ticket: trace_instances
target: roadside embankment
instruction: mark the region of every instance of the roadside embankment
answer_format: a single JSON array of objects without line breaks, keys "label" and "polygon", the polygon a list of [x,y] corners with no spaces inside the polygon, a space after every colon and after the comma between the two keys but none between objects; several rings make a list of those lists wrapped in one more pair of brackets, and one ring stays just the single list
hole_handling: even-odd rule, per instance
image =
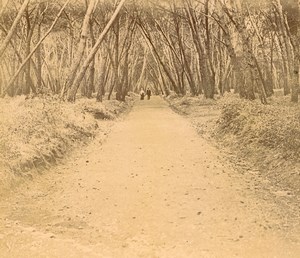
[{"label": "roadside embankment", "polygon": [[134,95],[127,97],[126,102],[120,102],[115,100],[107,101],[100,103],[95,101],[95,99],[79,99],[74,103],[67,103],[53,97],[38,97],[25,99],[25,97],[6,98],[0,100],[0,132],[1,136],[0,143],[0,191],[5,191],[20,183],[26,179],[30,179],[50,166],[55,164],[75,149],[87,143],[96,136],[105,138],[111,125],[111,120],[113,120],[126,111],[131,107],[134,100]]},{"label": "roadside embankment", "polygon": [[248,168],[257,170],[263,176],[274,183],[284,188],[291,189],[295,192],[299,192],[300,178],[300,105],[290,103],[289,99],[281,96],[270,99],[268,105],[263,105],[258,101],[253,101],[241,100],[238,96],[228,95],[223,98],[218,100],[207,100],[202,97],[187,97],[177,98],[173,96],[167,99],[173,109],[178,112],[189,117],[192,121],[197,130],[201,135],[214,141],[216,145],[223,148],[237,164]]}]

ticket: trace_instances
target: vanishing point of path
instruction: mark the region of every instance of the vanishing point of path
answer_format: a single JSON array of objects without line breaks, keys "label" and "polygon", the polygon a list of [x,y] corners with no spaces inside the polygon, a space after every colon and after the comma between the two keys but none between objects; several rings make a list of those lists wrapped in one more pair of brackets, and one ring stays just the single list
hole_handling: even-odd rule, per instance
[{"label": "vanishing point of path", "polygon": [[286,257],[300,257],[299,208],[292,203],[293,196],[281,194],[265,180],[259,182],[256,174],[250,171],[241,173],[223,157],[222,153],[200,137],[187,120],[174,113],[162,99],[155,97],[148,101],[139,101],[128,116],[115,124],[105,142],[101,145],[97,139],[87,147],[73,154],[72,158],[31,182],[22,185],[14,193],[0,200],[0,257],[158,257]]}]

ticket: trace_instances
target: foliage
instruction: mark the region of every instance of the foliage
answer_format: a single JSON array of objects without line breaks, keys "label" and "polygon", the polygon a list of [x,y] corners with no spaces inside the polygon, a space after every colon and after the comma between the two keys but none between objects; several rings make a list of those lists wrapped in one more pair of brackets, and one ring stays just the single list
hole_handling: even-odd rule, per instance
[{"label": "foliage", "polygon": [[226,135],[233,134],[239,146],[249,149],[254,149],[259,146],[264,148],[271,149],[280,154],[281,158],[291,159],[296,160],[300,158],[299,148],[300,150],[300,108],[289,104],[285,102],[284,106],[275,101],[273,101],[271,105],[262,105],[256,102],[252,102],[234,99],[224,104],[222,113],[217,123],[218,125],[215,134],[218,138],[226,137]]},{"label": "foliage", "polygon": [[[97,96],[101,101],[100,93],[109,91],[109,99],[113,91],[117,91],[119,99],[123,100],[128,91],[138,92],[143,84],[147,84],[156,92],[162,92],[168,96],[170,90],[182,95],[189,94],[195,95],[204,94],[206,98],[214,98],[214,93],[222,93],[234,89],[242,98],[251,99],[260,98],[263,103],[267,104],[267,98],[273,94],[274,88],[284,88],[287,95],[292,89],[294,101],[299,87],[292,72],[297,68],[292,65],[297,62],[298,41],[294,32],[297,28],[290,22],[298,20],[296,6],[287,6],[279,0],[265,1],[236,1],[206,0],[201,4],[197,1],[184,0],[178,1],[153,1],[147,2],[127,1],[96,52],[84,72],[77,72],[91,52],[93,45],[114,12],[118,1],[98,1],[87,22],[84,22],[87,12],[87,4],[92,2],[70,0],[51,32],[29,61],[15,77],[16,72],[40,38],[51,25],[64,1],[59,0],[51,1],[34,0],[28,5],[8,44],[4,46],[5,52],[0,67],[0,88],[2,96],[7,94],[13,96],[22,94],[51,92],[64,98],[72,87],[74,74],[81,74],[79,82],[81,93],[89,98]],[[11,28],[22,1],[9,1],[6,7],[0,10],[0,37],[4,40]],[[78,88],[74,86],[70,99],[74,99]],[[10,83],[10,78],[15,78],[15,83]],[[136,72],[142,69],[143,73]],[[7,89],[7,84],[12,85]]]},{"label": "foliage", "polygon": [[299,191],[300,175],[299,151],[300,147],[300,110],[299,106],[290,103],[288,97],[284,97],[276,91],[277,96],[269,100],[270,105],[263,105],[257,101],[252,101],[242,100],[237,96],[227,94],[222,98],[217,101],[208,101],[198,97],[185,97],[167,98],[172,108],[177,112],[190,118],[195,128],[200,135],[208,140],[213,141],[223,152],[229,153],[235,164],[241,167],[243,173],[249,170],[259,170],[261,174],[274,182],[279,183],[284,186]]},{"label": "foliage", "polygon": [[114,100],[101,103],[86,99],[81,98],[74,104],[65,103],[54,97],[47,97],[33,98],[17,97],[13,99],[9,98],[2,99],[0,103],[1,111],[0,132],[2,136],[0,142],[0,147],[1,151],[0,158],[1,167],[4,169],[9,167],[12,172],[25,174],[33,169],[40,169],[56,161],[76,146],[93,138],[102,130],[107,130],[107,125],[101,121],[108,119],[115,119],[117,115],[126,110],[133,99],[128,97],[127,102],[123,103]]}]

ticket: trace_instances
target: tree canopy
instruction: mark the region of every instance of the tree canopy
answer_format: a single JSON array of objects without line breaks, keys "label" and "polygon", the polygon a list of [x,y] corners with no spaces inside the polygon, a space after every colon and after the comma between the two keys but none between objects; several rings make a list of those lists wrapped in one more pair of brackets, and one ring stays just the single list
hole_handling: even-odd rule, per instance
[{"label": "tree canopy", "polygon": [[90,98],[94,96],[100,101],[106,93],[109,99],[114,92],[118,100],[123,100],[129,91],[139,91],[141,87],[149,86],[156,92],[168,95],[172,91],[180,95],[188,94],[195,95],[203,94],[207,98],[214,98],[215,94],[223,94],[227,91],[234,91],[243,98],[250,99],[260,98],[263,103],[267,103],[267,98],[273,94],[274,89],[284,89],[285,94],[291,94],[291,100],[297,103],[299,91],[299,10],[298,1],[294,0],[283,1],[277,0],[251,1],[215,0],[163,0],[138,1],[134,0],[116,1],[87,0],[83,1],[39,0],[7,1],[3,0],[0,5],[0,36],[2,40],[0,47],[0,84],[1,96],[24,94],[57,94],[63,99],[74,101],[78,93]]}]

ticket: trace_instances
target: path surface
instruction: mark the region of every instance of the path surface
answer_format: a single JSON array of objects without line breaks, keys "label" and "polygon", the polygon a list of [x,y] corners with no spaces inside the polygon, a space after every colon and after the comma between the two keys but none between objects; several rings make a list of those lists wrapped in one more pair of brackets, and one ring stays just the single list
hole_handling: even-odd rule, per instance
[{"label": "path surface", "polygon": [[198,136],[187,120],[172,112],[166,103],[157,96],[149,101],[139,102],[128,116],[114,126],[105,143],[101,145],[96,139],[89,147],[73,155],[73,159],[45,174],[34,181],[19,187],[15,193],[0,201],[0,257],[170,257],[300,257],[299,208],[292,203],[293,196],[276,195],[270,191],[267,182],[258,183],[251,173],[239,174],[231,164],[225,161],[220,152]]}]

